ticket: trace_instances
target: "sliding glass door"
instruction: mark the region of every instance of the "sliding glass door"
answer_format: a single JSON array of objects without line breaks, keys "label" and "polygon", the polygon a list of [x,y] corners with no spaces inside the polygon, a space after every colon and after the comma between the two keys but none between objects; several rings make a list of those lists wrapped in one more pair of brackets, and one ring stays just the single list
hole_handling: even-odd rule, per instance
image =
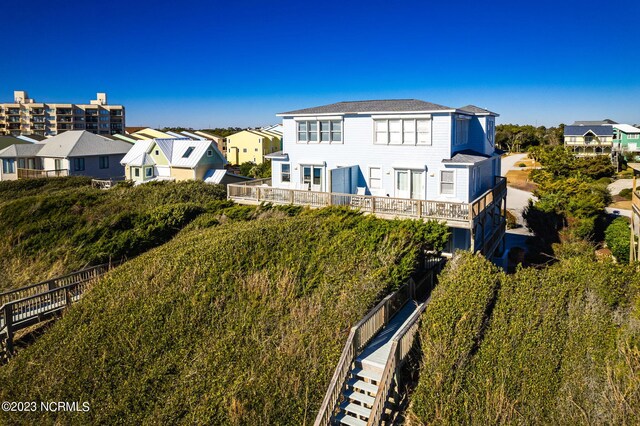
[{"label": "sliding glass door", "polygon": [[421,170],[396,169],[395,174],[395,197],[398,198],[425,199],[425,172]]}]

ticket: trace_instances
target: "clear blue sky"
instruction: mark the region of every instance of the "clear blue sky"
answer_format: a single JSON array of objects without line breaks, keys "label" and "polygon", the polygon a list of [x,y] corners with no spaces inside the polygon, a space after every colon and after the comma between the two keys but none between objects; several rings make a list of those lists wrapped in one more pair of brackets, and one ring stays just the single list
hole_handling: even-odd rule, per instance
[{"label": "clear blue sky", "polygon": [[225,1],[75,1],[10,1],[2,7],[0,78],[0,101],[10,101],[14,90],[26,90],[39,101],[88,101],[99,91],[107,91],[110,102],[126,105],[128,125],[207,127],[263,125],[277,121],[277,112],[346,100],[404,98],[416,98],[455,107],[472,103],[501,113],[500,122],[552,125],[577,119],[610,118],[633,124],[640,122],[640,0],[609,1],[439,1]]}]

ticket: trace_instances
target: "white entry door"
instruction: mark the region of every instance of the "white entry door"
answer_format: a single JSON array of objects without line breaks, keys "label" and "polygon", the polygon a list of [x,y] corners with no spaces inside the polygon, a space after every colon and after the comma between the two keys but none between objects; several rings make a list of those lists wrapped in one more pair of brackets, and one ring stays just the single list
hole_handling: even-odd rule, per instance
[{"label": "white entry door", "polygon": [[425,192],[424,190],[425,186],[424,171],[416,170],[396,170],[395,198],[425,199]]},{"label": "white entry door", "polygon": [[312,192],[313,191],[323,192],[324,172],[323,167],[317,166],[309,166],[302,166],[302,176],[303,188],[305,189],[309,188]]}]

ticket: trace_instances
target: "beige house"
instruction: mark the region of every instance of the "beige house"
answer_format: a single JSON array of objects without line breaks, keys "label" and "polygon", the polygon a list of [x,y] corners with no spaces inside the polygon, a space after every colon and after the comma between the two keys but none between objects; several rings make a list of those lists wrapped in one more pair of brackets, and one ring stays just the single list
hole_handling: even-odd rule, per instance
[{"label": "beige house", "polygon": [[57,135],[70,130],[84,130],[95,134],[108,135],[123,132],[125,124],[125,108],[121,105],[108,105],[106,93],[97,93],[96,99],[91,101],[87,104],[61,103],[39,103],[29,97],[26,91],[14,91],[14,103],[0,103],[0,134],[13,135],[31,135],[50,136]]},{"label": "beige house", "polygon": [[137,141],[121,161],[125,169],[125,178],[138,182],[144,182],[154,180],[204,180],[216,170],[223,169],[227,162],[214,141],[208,140],[194,140],[186,138],[162,138]]}]

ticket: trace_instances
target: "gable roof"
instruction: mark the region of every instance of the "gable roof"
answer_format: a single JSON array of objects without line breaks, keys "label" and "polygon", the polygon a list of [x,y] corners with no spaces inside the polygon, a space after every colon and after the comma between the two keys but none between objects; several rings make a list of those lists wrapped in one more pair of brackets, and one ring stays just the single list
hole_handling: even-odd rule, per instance
[{"label": "gable roof", "polygon": [[28,143],[20,144],[22,143],[17,143],[0,150],[0,158],[22,158],[35,157],[44,145],[45,144],[34,144]]},{"label": "gable roof", "polygon": [[[209,140],[194,140],[186,138],[163,138],[137,141],[126,155],[121,159],[121,164],[137,166],[156,164],[148,154],[155,144],[161,150],[167,159],[170,166],[174,167],[195,168],[199,162],[209,149],[213,149],[222,160],[223,164],[226,164],[226,160],[213,141]],[[190,151],[188,155],[184,156]]]},{"label": "gable roof", "polygon": [[131,149],[131,144],[120,140],[113,140],[85,131],[67,131],[49,139],[45,142],[40,142],[43,146],[37,154],[38,157],[54,157],[59,158],[89,156],[121,154],[125,154]]},{"label": "gable roof", "polygon": [[629,133],[633,134],[640,133],[640,128],[635,127],[627,124],[614,124],[613,127],[625,133],[629,134]]},{"label": "gable roof", "polygon": [[347,113],[364,113],[387,112],[415,112],[438,111],[453,110],[453,108],[415,99],[394,99],[390,100],[345,101],[327,105],[290,111],[277,114],[278,116],[289,115],[316,114]]},{"label": "gable roof", "polygon": [[572,125],[570,126],[565,126],[564,131],[564,136],[581,136],[585,135],[589,131],[593,132],[597,136],[613,136],[613,125]]}]

